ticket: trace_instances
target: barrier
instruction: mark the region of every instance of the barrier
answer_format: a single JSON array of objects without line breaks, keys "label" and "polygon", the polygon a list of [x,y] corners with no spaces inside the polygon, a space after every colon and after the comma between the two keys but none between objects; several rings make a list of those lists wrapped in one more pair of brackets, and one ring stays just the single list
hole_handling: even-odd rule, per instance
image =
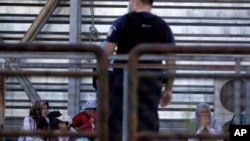
[{"label": "barrier", "polygon": [[[120,59],[129,59],[128,66],[125,64],[110,64],[109,66],[124,68],[126,73],[128,80],[125,79],[124,84],[128,89],[125,90],[125,101],[123,104],[126,106],[134,106],[132,107],[127,107],[125,111],[126,115],[129,115],[123,125],[126,125],[123,135],[125,140],[133,141],[139,138],[171,138],[175,139],[198,138],[202,139],[203,138],[211,139],[220,138],[228,139],[228,133],[213,136],[203,135],[197,135],[186,133],[167,132],[156,134],[157,133],[143,132],[137,133],[136,128],[137,119],[136,116],[136,111],[137,105],[136,100],[137,78],[146,77],[154,79],[165,79],[169,77],[180,78],[233,78],[231,79],[241,78],[248,79],[250,75],[247,73],[220,74],[222,73],[210,74],[203,73],[199,74],[180,73],[170,74],[144,74],[136,72],[138,67],[150,68],[146,65],[142,65],[138,63],[139,57],[145,54],[159,54],[163,53],[170,54],[205,54],[203,55],[212,54],[219,54],[236,55],[234,54],[247,55],[250,53],[250,48],[246,47],[205,47],[201,46],[193,47],[183,47],[181,46],[171,47],[161,44],[152,45],[148,44],[146,45],[140,45],[133,50],[129,55],[128,58],[121,57]],[[71,133],[63,134],[51,132],[40,132],[34,133],[30,132],[0,131],[0,136],[8,136],[31,135],[63,136],[82,136],[97,137],[101,141],[107,140],[108,131],[107,128],[107,114],[105,110],[107,110],[108,87],[106,70],[108,66],[107,58],[103,52],[99,47],[88,45],[64,45],[32,44],[0,44],[0,52],[9,52],[13,51],[18,52],[34,52],[36,51],[43,52],[94,52],[97,56],[97,61],[99,66],[99,70],[97,73],[93,72],[78,72],[58,71],[54,72],[48,71],[25,71],[1,70],[0,75],[5,76],[11,75],[16,76],[24,75],[25,76],[34,75],[41,76],[45,75],[52,76],[98,76],[101,82],[99,87],[100,89],[98,97],[100,110],[98,113],[98,129],[101,129],[101,133],[94,134],[82,133]],[[158,65],[149,67],[166,68],[174,67],[179,68],[186,67],[189,69],[201,68],[210,69],[215,69],[219,67],[215,65],[208,66],[204,65],[199,65],[187,66],[179,64],[175,66],[162,66]],[[228,70],[239,69],[239,66],[219,66],[222,68]],[[178,57],[183,57],[182,55],[167,59],[173,59],[178,60]],[[95,65],[91,64],[88,66],[83,67],[92,67]],[[157,60],[162,59],[159,57],[154,58]],[[224,60],[232,59],[223,57]],[[2,97],[0,101],[4,101]],[[193,60],[196,57],[192,56]],[[148,59],[153,60],[153,57]],[[19,65],[25,65],[24,63]],[[59,63],[58,67],[61,67]],[[2,115],[0,118],[3,119]]]},{"label": "barrier", "polygon": [[[107,140],[108,130],[107,126],[108,116],[108,86],[107,69],[108,63],[106,54],[97,46],[91,45],[69,44],[62,45],[48,44],[0,44],[0,51],[8,53],[11,52],[26,52],[30,53],[35,52],[65,52],[88,53],[93,53],[96,57],[98,65],[98,72],[87,72],[65,71],[60,72],[56,71],[40,71],[10,70],[1,70],[0,73],[1,76],[33,76],[31,75],[38,76],[70,76],[74,77],[87,76],[97,76],[100,81],[104,82],[97,87],[99,87],[97,97],[98,102],[97,123],[98,123],[97,128],[98,130],[96,134],[75,133],[76,135],[69,133],[69,136],[80,136],[84,135],[89,136],[94,136],[101,140]],[[1,124],[0,122],[1,127],[0,136],[4,136],[9,135],[13,136],[28,135],[47,135],[51,136],[56,135],[64,136],[68,134],[64,134],[51,133],[47,132],[43,133],[21,132],[7,131],[3,130],[3,122],[5,118],[4,115],[5,107],[4,103],[5,99],[1,95],[0,100],[2,106],[0,110],[2,112],[0,118]],[[1,92],[4,92],[4,87],[1,87]],[[0,139],[3,140],[3,138]]]},{"label": "barrier", "polygon": [[[128,70],[128,78],[127,82],[128,87],[128,91],[125,95],[127,100],[124,105],[128,106],[126,108],[125,115],[129,115],[125,122],[128,124],[124,124],[125,128],[124,135],[124,140],[135,141],[139,136],[159,138],[163,136],[167,138],[172,137],[171,134],[158,134],[142,133],[139,134],[137,131],[137,125],[138,121],[137,116],[137,97],[138,79],[143,77],[143,78],[147,77],[153,79],[181,78],[241,78],[248,79],[250,78],[250,74],[246,73],[242,74],[190,74],[186,73],[176,74],[178,73],[171,74],[147,73],[141,74],[137,72],[139,57],[146,54],[193,54],[233,54],[231,55],[239,54],[241,55],[250,53],[250,47],[239,47],[233,46],[235,47],[221,46],[217,47],[213,46],[197,46],[193,47],[177,46],[171,46],[164,44],[143,44],[137,46],[131,51],[129,55]],[[189,134],[178,134],[178,133],[173,136],[176,138],[190,138],[188,137],[201,138],[196,135],[193,136]],[[239,114],[240,111],[237,103],[235,104],[236,114]],[[229,137],[224,134],[216,137],[227,139]],[[235,94],[235,99],[239,99],[239,92]],[[236,65],[236,70],[240,69]],[[169,66],[172,67],[174,66]]]}]

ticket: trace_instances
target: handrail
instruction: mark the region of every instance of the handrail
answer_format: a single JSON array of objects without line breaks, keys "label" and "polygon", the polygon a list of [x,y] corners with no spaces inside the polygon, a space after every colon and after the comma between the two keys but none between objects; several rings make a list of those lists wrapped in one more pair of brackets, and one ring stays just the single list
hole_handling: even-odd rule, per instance
[{"label": "handrail", "polygon": [[[138,73],[137,68],[141,66],[144,67],[144,65],[138,64],[139,57],[145,54],[160,54],[164,53],[173,55],[174,54],[209,54],[235,54],[246,55],[250,54],[250,48],[246,47],[237,47],[233,46],[229,47],[226,46],[222,47],[195,46],[190,47],[182,46],[170,46],[163,44],[144,44],[136,47],[128,56],[129,57],[128,64],[128,72],[129,80],[128,97],[129,99],[128,104],[123,104],[130,106],[126,109],[128,109],[129,115],[128,119],[127,138],[130,141],[134,141],[138,138],[171,138],[182,139],[190,137],[195,138],[222,138],[227,139],[229,134],[223,134],[212,136],[195,135],[186,133],[159,133],[159,134],[148,132],[139,132],[138,134],[136,128],[137,118],[136,114],[137,102],[136,92],[137,88],[137,79],[141,77],[153,78],[160,79],[165,79],[169,77],[181,78],[185,77],[190,78],[223,78],[227,77],[234,78],[250,78],[250,74],[205,74],[188,74],[183,73],[177,74],[156,74]],[[106,59],[97,56],[97,60],[100,70],[96,72],[70,72],[36,71],[0,71],[0,75],[12,75],[16,76],[21,75],[29,75],[31,74],[41,76],[45,73],[45,75],[58,76],[65,76],[63,75],[72,76],[95,76],[99,77],[100,81],[105,82],[100,84],[101,87],[99,93],[103,93],[98,95],[98,105],[98,109],[104,112],[108,106],[106,105],[102,106],[101,103],[108,100],[108,87],[106,70],[108,66],[112,66],[117,67],[117,64],[108,64],[108,60],[106,54],[103,54],[103,50],[98,47],[91,45],[79,45],[75,44],[71,45],[60,45],[38,44],[17,44],[18,48],[12,44],[0,44],[0,52],[7,52],[11,51],[22,52],[22,51],[29,52],[39,51],[44,53],[49,52],[78,52],[96,52],[102,55]],[[62,134],[53,133],[39,132],[35,133],[31,132],[20,132],[4,131],[0,131],[0,136],[4,136],[13,134],[15,137],[19,134],[26,135],[40,135],[57,136]],[[102,140],[106,140],[108,130],[103,131],[97,134],[77,133],[70,133],[64,134],[70,136],[81,136],[81,135],[94,137],[98,136]],[[99,110],[97,119],[98,118],[103,117],[100,119],[98,119],[98,124],[107,123],[107,113],[102,113]],[[105,124],[103,125],[98,125],[98,129],[107,129],[107,125]],[[230,67],[224,66],[229,69],[233,69],[233,65],[230,65]],[[125,64],[120,64],[120,67],[126,67]],[[175,66],[165,66],[165,68],[170,68]],[[89,64],[88,67],[92,67],[93,64]],[[205,67],[200,65],[195,66],[198,67]],[[169,59],[175,59],[174,57]],[[105,75],[102,74],[104,71]],[[213,68],[213,65],[210,66]]]},{"label": "handrail", "polygon": [[[108,125],[107,127],[108,119],[108,95],[109,97],[108,90],[108,82],[107,71],[108,61],[107,56],[103,50],[97,46],[93,45],[83,44],[65,44],[61,45],[51,44],[5,44],[1,43],[0,46],[0,52],[30,52],[28,53],[37,52],[77,52],[77,53],[81,52],[83,53],[90,52],[96,55],[97,60],[98,64],[98,69],[96,73],[80,72],[67,72],[37,71],[23,71],[19,70],[13,71],[6,70],[0,71],[0,75],[47,75],[66,76],[64,75],[73,76],[84,76],[88,75],[92,76],[97,75],[100,81],[105,82],[100,84],[98,89],[97,96],[98,103],[97,108],[98,112],[97,113],[97,135],[96,135],[99,140],[107,141],[108,137]],[[9,132],[1,132],[1,136],[9,135]],[[1,106],[3,112],[5,106]],[[4,119],[4,117],[0,117],[2,119]],[[0,125],[3,124],[5,123],[0,123]],[[36,134],[38,133],[34,133],[34,135]]]},{"label": "handrail", "polygon": [[[138,121],[137,114],[138,102],[137,104],[138,98],[137,93],[138,83],[138,79],[139,77],[143,77],[150,74],[146,73],[142,75],[142,74],[138,73],[137,68],[139,60],[140,55],[151,54],[205,54],[250,54],[250,47],[230,46],[177,46],[162,44],[141,44],[137,46],[129,53],[128,70],[128,92],[126,96],[128,100],[124,105],[127,105],[127,109],[128,113],[125,115],[129,115],[128,120],[127,118],[127,123],[129,123],[127,126],[127,135],[125,135],[129,141],[136,141],[137,139],[138,132],[137,131],[137,125]],[[165,77],[175,77],[179,75],[182,77],[195,77],[195,75],[185,74],[179,74],[173,73],[175,74],[169,74],[159,75],[158,74],[158,78]],[[225,76],[231,76],[235,78],[250,78],[250,74],[228,74]],[[197,77],[203,77],[208,76],[204,74]],[[151,74],[153,76],[150,78],[157,77],[155,75]],[[217,75],[213,77],[219,77],[220,74]]]}]

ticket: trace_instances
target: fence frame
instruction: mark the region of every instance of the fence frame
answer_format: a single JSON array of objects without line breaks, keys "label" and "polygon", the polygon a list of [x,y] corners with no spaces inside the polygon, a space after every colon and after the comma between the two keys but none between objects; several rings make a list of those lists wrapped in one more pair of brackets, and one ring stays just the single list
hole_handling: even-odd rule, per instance
[{"label": "fence frame", "polygon": [[[28,53],[37,52],[73,52],[92,53],[96,56],[97,62],[97,72],[83,72],[67,71],[63,72],[51,71],[33,71],[11,70],[1,70],[0,73],[1,77],[10,75],[13,76],[37,75],[35,76],[70,76],[74,77],[89,76],[95,76],[100,80],[98,81],[105,82],[98,85],[97,96],[98,103],[97,104],[97,133],[95,134],[87,134],[87,136],[96,136],[100,140],[107,141],[108,137],[108,124],[107,126],[108,120],[108,98],[109,96],[107,71],[108,61],[106,53],[99,47],[94,45],[82,44],[66,44],[62,45],[50,44],[25,44],[27,43],[19,44],[8,44],[0,43],[0,52],[30,52]],[[11,136],[28,135],[35,135],[40,133],[18,132],[5,131],[1,129],[0,136],[13,135]],[[60,135],[64,136],[68,134],[61,134],[45,132],[39,134],[46,134],[51,136],[56,135]],[[3,96],[3,100],[0,100],[1,107],[0,111],[5,111],[4,98]],[[4,125],[4,118],[5,120],[4,114],[1,114],[0,121],[1,121],[0,125]],[[85,135],[85,133],[74,133],[79,136]],[[4,87],[2,87],[1,91],[4,91]],[[0,138],[0,141],[4,139]],[[3,128],[3,126],[0,127]]]},{"label": "fence frame", "polygon": [[[137,100],[138,98],[137,93],[138,83],[138,79],[143,77],[144,78],[146,77],[154,79],[180,78],[226,78],[243,78],[248,79],[250,78],[250,74],[194,74],[179,74],[175,73],[171,74],[167,73],[161,74],[156,74],[150,73],[152,74],[144,73],[146,74],[138,73],[137,69],[139,65],[139,57],[146,54],[194,54],[242,54],[240,55],[246,54],[250,54],[250,47],[232,46],[179,46],[162,44],[142,44],[138,45],[129,53],[128,68],[128,78],[127,82],[128,88],[128,93],[125,94],[125,98],[129,100],[123,105],[127,105],[126,109],[125,114],[130,116],[124,121],[130,124],[124,124],[125,134],[126,138],[122,141],[130,140],[128,141],[136,141],[138,137],[158,138],[167,137],[177,138],[180,139],[192,137],[193,138],[201,138],[201,136],[194,135],[190,134],[177,134],[167,133],[163,134],[147,133],[142,132],[138,134],[137,129],[138,122],[137,113],[138,106]],[[210,136],[202,136],[202,138],[228,138],[228,134],[220,134],[222,135]],[[235,104],[235,110],[236,116],[240,115],[240,107]],[[238,97],[240,95],[235,94],[235,97]],[[237,65],[235,70],[238,70]],[[235,122],[239,124],[239,121]]]}]

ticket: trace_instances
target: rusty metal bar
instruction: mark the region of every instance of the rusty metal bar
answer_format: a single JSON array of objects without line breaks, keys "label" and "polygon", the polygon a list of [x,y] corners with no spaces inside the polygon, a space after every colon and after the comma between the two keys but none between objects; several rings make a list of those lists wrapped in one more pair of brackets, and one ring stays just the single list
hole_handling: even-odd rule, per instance
[{"label": "rusty metal bar", "polygon": [[65,133],[59,132],[43,131],[32,132],[30,131],[17,131],[5,130],[1,130],[0,132],[0,136],[9,136],[13,137],[24,136],[36,136],[38,135],[50,137],[55,136],[60,136],[65,137],[63,136],[79,137],[97,137],[97,133],[87,132],[63,132]]},{"label": "rusty metal bar", "polygon": [[[178,46],[174,46],[163,44],[141,44],[137,46],[130,52],[129,56],[128,67],[129,75],[128,82],[129,80],[128,105],[127,104],[128,108],[127,107],[129,114],[128,121],[126,122],[130,123],[128,129],[127,134],[127,138],[131,141],[136,141],[137,139],[137,123],[138,125],[137,110],[138,107],[137,102],[137,98],[138,100],[137,94],[138,82],[139,74],[137,71],[137,67],[139,60],[139,56],[143,55],[144,54],[163,54],[161,53],[168,54],[250,54],[250,47],[230,46]],[[173,74],[174,78],[176,74]],[[231,75],[233,74],[229,74],[227,75]]]},{"label": "rusty metal bar", "polygon": [[[108,110],[107,112],[108,106],[108,82],[107,71],[108,61],[107,56],[103,51],[102,49],[97,46],[93,45],[81,44],[65,44],[61,45],[49,44],[0,44],[0,52],[9,52],[13,51],[18,52],[30,52],[28,53],[37,52],[82,52],[82,53],[86,52],[95,54],[96,58],[97,58],[98,66],[97,76],[102,83],[99,85],[99,90],[97,94],[98,107],[97,118],[97,134],[99,140],[106,141],[108,140],[108,125],[107,127],[108,119]],[[10,71],[2,71],[4,75],[11,75],[11,73],[18,75],[22,74],[33,75],[31,74],[43,75],[62,74],[66,75],[67,74],[78,75],[83,74],[81,75],[82,77],[85,72],[48,72],[50,71],[45,72],[31,71],[27,72],[17,71],[12,72]],[[87,73],[91,75],[96,73]]]},{"label": "rusty metal bar", "polygon": [[[136,137],[139,138],[161,139],[171,138],[172,139],[186,139],[190,138],[215,139],[228,139],[230,134],[226,133],[214,135],[201,135],[186,133],[181,133],[167,132],[156,134],[157,133],[147,132],[139,132]],[[81,136],[88,137],[97,137],[98,135],[99,134],[88,132],[67,132],[63,133],[59,132],[43,131],[32,132],[26,131],[15,131],[5,130],[1,130],[0,132],[0,136],[10,136],[14,137],[21,136],[38,136],[36,135],[52,137],[53,136],[60,136],[65,137],[63,136],[78,137],[83,137]],[[102,139],[101,141],[103,141]]]},{"label": "rusty metal bar", "polygon": [[228,133],[216,134],[218,135],[210,134],[205,135],[207,134],[205,134],[201,135],[203,134],[198,134],[182,133],[167,132],[161,133],[144,132],[141,132],[137,134],[137,138],[141,138],[154,139],[184,139],[192,138],[207,139],[227,139],[229,138],[229,134]]},{"label": "rusty metal bar", "polygon": [[223,78],[221,79],[225,78],[236,79],[242,78],[241,79],[249,78],[248,79],[250,78],[250,74],[224,74],[220,73],[216,74],[194,74],[196,73],[190,74],[186,73],[185,75],[185,73],[179,74],[173,74],[157,73],[144,73],[142,72],[136,76],[139,78],[146,78],[153,79],[164,80],[168,78]]},{"label": "rusty metal bar", "polygon": [[87,76],[95,76],[100,77],[96,74],[98,73],[92,72],[82,72],[66,71],[62,72],[54,71],[20,71],[4,70],[0,70],[0,75],[4,75],[4,76],[8,75],[13,76],[32,76],[30,75],[37,76],[46,76],[44,75],[49,76],[70,76],[74,77]]},{"label": "rusty metal bar", "polygon": [[[160,69],[173,68],[173,67],[177,69],[194,70],[204,69],[209,70],[232,70],[234,67],[234,65],[197,65],[193,64],[187,65],[180,65],[178,64],[174,66],[172,65],[167,66],[163,66],[158,64],[153,64],[149,66],[148,64],[138,64],[138,68],[151,68]],[[83,63],[79,64],[69,63],[58,63],[54,64],[48,63],[49,64],[42,63],[44,64],[30,63],[17,63],[19,64],[14,63],[12,64],[8,64],[11,66],[16,66],[20,68],[58,68],[62,68],[77,67],[82,69],[91,68],[95,68],[96,66],[96,64]],[[114,64],[109,64],[108,67],[115,68],[124,68],[125,64],[126,65],[128,64],[120,63],[116,63]],[[244,70],[247,70],[248,66],[241,66],[244,67],[240,69]]]},{"label": "rusty metal bar", "polygon": [[[183,78],[193,78],[197,77],[202,78],[230,78],[234,79],[241,78],[250,78],[250,74],[167,74],[149,73],[141,73],[137,76],[140,77],[154,79],[165,79],[170,77]],[[31,74],[35,76],[45,76],[43,75],[50,76],[70,76],[74,77],[85,76],[96,76],[96,74],[98,78],[98,73],[92,72],[66,72],[48,71],[19,71],[21,72],[15,71],[11,71],[8,70],[4,71],[0,71],[0,75],[5,75],[20,76],[18,75],[30,76]]]},{"label": "rusty metal bar", "polygon": [[[0,130],[3,130],[4,129],[5,113],[5,78],[2,74],[0,77],[0,106],[1,104],[0,109]],[[4,137],[0,137],[0,141],[4,141]],[[4,66],[1,66],[1,69],[4,69]]]},{"label": "rusty metal bar", "polygon": [[[173,59],[177,61],[181,60],[181,61],[185,60],[186,61],[199,61],[201,60],[206,62],[207,61],[212,61],[212,62],[220,60],[221,61],[234,61],[236,57],[237,58],[241,58],[243,62],[244,61],[250,61],[250,56],[248,55],[215,55],[217,54],[209,55],[203,55],[195,54],[191,56],[187,54],[176,54],[175,56],[171,56],[157,55],[158,56],[152,55],[144,55],[139,58],[146,61],[155,61],[164,60]],[[46,53],[41,53],[29,54],[29,55],[22,53],[22,54],[14,52],[10,52],[5,54],[0,54],[0,57],[5,58],[9,58],[11,55],[11,58],[19,58],[23,59],[32,58],[49,58],[54,59],[52,58],[61,59],[65,59],[66,54],[64,53],[49,53],[49,52],[45,54]],[[128,55],[126,54],[118,54],[116,55],[110,55],[108,56],[109,60],[122,60],[127,61],[128,59]],[[73,54],[67,54],[68,59],[69,58],[80,59],[95,59],[95,56],[91,55],[81,56],[76,55],[80,53],[75,53]]]}]

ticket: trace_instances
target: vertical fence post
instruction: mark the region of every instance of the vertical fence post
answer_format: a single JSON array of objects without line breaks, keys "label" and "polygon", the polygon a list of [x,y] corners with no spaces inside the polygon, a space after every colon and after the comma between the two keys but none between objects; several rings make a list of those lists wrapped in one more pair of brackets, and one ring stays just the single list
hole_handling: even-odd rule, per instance
[{"label": "vertical fence post", "polygon": [[124,71],[123,84],[123,116],[122,127],[123,131],[122,129],[123,132],[122,137],[122,141],[128,141],[127,134],[128,134],[127,130],[128,132],[128,123],[129,125],[128,116],[129,116],[128,109],[127,104],[128,106],[128,71],[127,67],[124,67]]},{"label": "vertical fence post", "polygon": [[[0,110],[0,130],[4,130],[5,114],[5,84],[4,77],[2,76],[0,76],[0,105],[1,103]],[[4,141],[4,136],[2,137],[0,137],[0,141]],[[5,67],[3,66],[0,68],[2,69]]]},{"label": "vertical fence post", "polygon": [[[246,108],[249,107],[250,107],[250,80],[248,79],[247,78],[246,85],[246,95],[245,102],[246,102],[245,106],[246,114],[245,112],[246,116],[246,124],[249,125],[250,125],[250,108]],[[247,70],[247,73],[250,73],[250,66]]]}]

